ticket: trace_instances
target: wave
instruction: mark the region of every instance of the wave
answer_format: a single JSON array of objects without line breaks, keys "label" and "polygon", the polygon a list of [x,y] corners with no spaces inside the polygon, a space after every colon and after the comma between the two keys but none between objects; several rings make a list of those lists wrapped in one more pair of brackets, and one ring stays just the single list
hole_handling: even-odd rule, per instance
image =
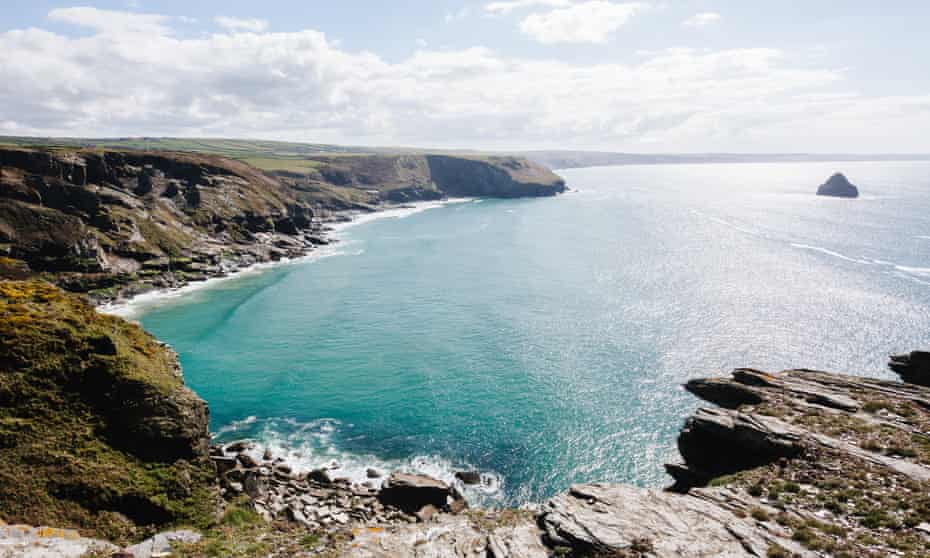
[{"label": "wave", "polygon": [[874,260],[866,260],[850,257],[838,252],[821,247],[805,244],[795,243],[791,243],[792,246],[796,248],[817,252],[847,261],[863,265],[872,265],[877,262]]},{"label": "wave", "polygon": [[901,272],[909,274],[916,275],[922,277],[930,278],[930,267],[913,267],[909,266],[895,265],[895,269]]},{"label": "wave", "polygon": [[763,236],[761,232],[757,230],[750,229],[732,222],[705,213],[697,210],[692,210],[692,213],[711,221],[729,228],[754,236]]},{"label": "wave", "polygon": [[[235,440],[248,439],[255,441],[257,445],[247,452],[259,461],[267,449],[276,457],[284,458],[296,473],[302,473],[321,468],[327,468],[333,477],[350,479],[355,484],[370,482],[378,488],[392,471],[396,471],[423,474],[439,479],[458,488],[470,502],[491,505],[504,503],[503,479],[496,472],[482,472],[480,485],[465,485],[455,478],[455,472],[476,469],[466,462],[456,463],[439,455],[416,455],[403,459],[386,459],[370,454],[360,454],[342,449],[334,439],[343,427],[343,422],[332,418],[322,418],[307,422],[302,422],[289,418],[260,418],[249,416],[220,427],[214,434],[214,443],[228,443]],[[368,469],[374,469],[384,474],[379,479],[368,478]]]}]

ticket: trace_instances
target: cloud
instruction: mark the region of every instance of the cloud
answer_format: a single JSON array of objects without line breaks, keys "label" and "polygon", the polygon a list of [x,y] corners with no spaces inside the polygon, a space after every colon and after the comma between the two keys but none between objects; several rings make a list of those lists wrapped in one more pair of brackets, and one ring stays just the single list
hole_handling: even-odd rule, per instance
[{"label": "cloud", "polygon": [[644,7],[641,3],[615,3],[604,0],[592,0],[544,12],[532,13],[520,22],[519,26],[521,31],[539,42],[547,44],[562,43],[605,43],[610,35],[624,25],[638,12]]},{"label": "cloud", "polygon": [[573,2],[570,0],[511,0],[507,1],[498,1],[489,3],[485,5],[485,11],[492,14],[499,15],[506,15],[516,10],[524,8],[540,6],[553,7],[561,7],[568,6]]},{"label": "cloud", "polygon": [[391,62],[373,53],[346,50],[319,31],[237,33],[229,31],[193,36],[171,30],[178,20],[151,14],[56,10],[51,18],[93,30],[77,37],[37,28],[0,32],[0,130],[12,135],[241,137],[370,145],[493,148],[577,148],[667,151],[919,151],[930,125],[930,96],[867,96],[848,89],[844,72],[817,66],[816,60],[802,53],[764,48],[713,50],[670,49],[645,52],[628,63],[571,63],[550,58],[512,57],[484,47],[444,50],[424,46],[407,58]]},{"label": "cloud", "polygon": [[54,9],[47,15],[50,20],[95,30],[103,34],[125,33],[166,35],[171,33],[168,24],[172,18],[156,14],[146,14],[130,12],[103,10],[91,7],[74,7]]},{"label": "cloud", "polygon": [[267,21],[262,19],[247,19],[223,16],[219,16],[213,19],[219,26],[230,31],[251,32],[261,32],[266,30],[269,25]]},{"label": "cloud", "polygon": [[693,15],[682,23],[683,26],[696,27],[701,27],[716,23],[718,23],[722,18],[721,14],[714,12],[704,12]]}]

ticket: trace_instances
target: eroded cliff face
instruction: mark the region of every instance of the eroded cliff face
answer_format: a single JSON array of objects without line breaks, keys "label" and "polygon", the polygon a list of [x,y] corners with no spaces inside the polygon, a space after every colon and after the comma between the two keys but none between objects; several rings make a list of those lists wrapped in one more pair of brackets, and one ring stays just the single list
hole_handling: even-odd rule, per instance
[{"label": "eroded cliff face", "polygon": [[7,522],[74,527],[118,540],[132,538],[168,523],[209,524],[215,511],[214,470],[208,456],[208,412],[206,404],[184,385],[175,353],[134,324],[97,313],[87,301],[41,281],[0,281],[0,518]]},{"label": "eroded cliff face", "polygon": [[551,196],[565,191],[565,181],[544,167],[519,157],[422,154],[403,154],[395,155],[377,154],[370,155],[313,156],[316,168],[310,171],[274,173],[285,182],[326,207],[335,208],[371,207],[384,202],[399,203],[440,199],[444,197],[483,197],[506,198]]},{"label": "eroded cliff face", "polygon": [[26,262],[33,271],[51,273],[57,282],[76,291],[100,291],[137,281],[163,287],[236,265],[300,254],[313,244],[305,233],[312,228],[313,210],[282,183],[242,163],[209,156],[105,151],[65,151],[9,148],[0,148],[0,253]]}]

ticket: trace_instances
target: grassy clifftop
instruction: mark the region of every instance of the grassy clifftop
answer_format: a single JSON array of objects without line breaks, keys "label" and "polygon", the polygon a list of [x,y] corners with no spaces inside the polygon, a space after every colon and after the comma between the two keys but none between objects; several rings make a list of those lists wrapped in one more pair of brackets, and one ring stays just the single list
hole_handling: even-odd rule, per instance
[{"label": "grassy clifftop", "polygon": [[215,507],[212,466],[208,457],[208,412],[205,403],[184,386],[175,354],[133,323],[96,313],[89,303],[42,281],[0,281],[0,517],[3,521],[78,527],[86,532],[120,541],[135,538],[165,524],[205,525],[211,522]]}]

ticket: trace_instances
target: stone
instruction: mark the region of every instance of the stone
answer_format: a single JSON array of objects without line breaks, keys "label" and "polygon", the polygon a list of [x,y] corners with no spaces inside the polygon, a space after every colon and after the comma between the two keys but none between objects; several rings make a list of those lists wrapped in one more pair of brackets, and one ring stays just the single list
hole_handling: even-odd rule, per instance
[{"label": "stone", "polygon": [[622,555],[640,552],[656,558],[693,558],[715,556],[737,557],[766,556],[771,545],[776,544],[802,557],[816,556],[787,537],[755,528],[753,520],[742,518],[718,506],[694,497],[615,484],[575,485],[567,492],[548,501],[539,520],[550,545],[566,547],[580,552],[591,551],[605,555]]},{"label": "stone", "polygon": [[237,461],[237,457],[221,455],[221,456],[212,455],[210,458],[216,466],[217,472],[220,476],[230,471],[236,467]]},{"label": "stone", "polygon": [[455,478],[459,480],[466,485],[476,485],[480,484],[482,480],[479,472],[475,471],[456,471],[455,474]]},{"label": "stone", "polygon": [[385,481],[378,498],[385,504],[396,507],[408,513],[415,513],[425,506],[432,505],[440,509],[446,508],[448,498],[451,494],[450,487],[444,482],[425,475],[410,474],[395,472]]},{"label": "stone", "polygon": [[372,468],[368,468],[366,471],[366,476],[370,479],[374,479],[379,478],[383,476],[382,472],[376,469]]},{"label": "stone", "polygon": [[125,548],[126,552],[130,553],[133,558],[157,558],[170,555],[172,545],[179,543],[192,544],[200,541],[202,535],[194,531],[186,530],[179,530],[160,533],[138,544]]},{"label": "stone", "polygon": [[250,455],[246,453],[239,453],[237,457],[238,461],[242,464],[242,466],[248,469],[257,468],[260,464]]},{"label": "stone", "polygon": [[909,354],[895,355],[890,356],[889,368],[899,375],[904,382],[926,387],[930,387],[930,352],[926,351],[913,351]]},{"label": "stone", "polygon": [[224,451],[228,453],[241,453],[249,450],[254,448],[255,444],[250,440],[239,440],[229,444],[224,447]]},{"label": "stone", "polygon": [[419,510],[414,514],[420,522],[428,522],[440,511],[433,505],[426,505]]},{"label": "stone", "polygon": [[265,461],[271,461],[273,457],[271,450],[266,448],[263,453],[263,455],[262,459]]},{"label": "stone", "polygon": [[318,483],[326,485],[330,484],[333,482],[328,473],[325,469],[314,469],[308,473],[307,478]]},{"label": "stone", "polygon": [[47,527],[34,527],[22,525],[7,525],[0,522],[0,556],[14,558],[82,558],[88,555],[99,555],[108,556],[118,551],[117,546],[102,540],[81,537],[77,531],[72,530]]},{"label": "stone", "polygon": [[856,198],[859,194],[858,188],[854,185],[841,173],[836,173],[817,189],[817,196],[826,196],[850,198]]}]

